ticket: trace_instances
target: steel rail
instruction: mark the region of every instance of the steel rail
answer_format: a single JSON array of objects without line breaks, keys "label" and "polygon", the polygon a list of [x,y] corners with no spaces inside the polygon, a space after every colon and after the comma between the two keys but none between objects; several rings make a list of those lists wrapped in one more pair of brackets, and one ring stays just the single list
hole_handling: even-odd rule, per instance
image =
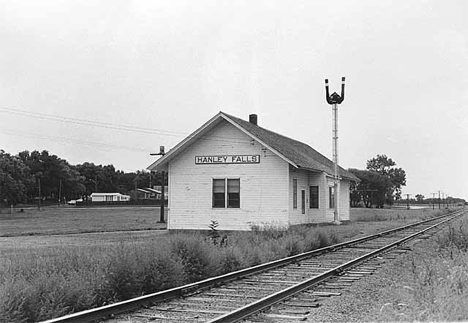
[{"label": "steel rail", "polygon": [[40,322],[41,323],[79,323],[90,322],[110,316],[127,312],[156,303],[184,296],[198,290],[204,289],[251,275],[299,261],[300,260],[343,248],[355,244],[393,233],[409,228],[456,214],[461,214],[466,210],[464,209],[447,214],[397,228],[388,230],[372,235],[370,235],[344,242],[307,252],[240,270],[222,275],[210,278],[197,282],[154,293],[123,301],[87,310],[74,313],[64,316]]},{"label": "steel rail", "polygon": [[338,266],[316,276],[273,294],[251,303],[241,308],[208,321],[207,323],[234,323],[246,318],[269,307],[313,286],[318,284],[332,277],[340,274],[344,271],[380,254],[384,253],[389,250],[405,242],[425,233],[430,230],[436,227],[454,219],[463,214],[462,212],[443,221],[401,239],[369,253]]}]

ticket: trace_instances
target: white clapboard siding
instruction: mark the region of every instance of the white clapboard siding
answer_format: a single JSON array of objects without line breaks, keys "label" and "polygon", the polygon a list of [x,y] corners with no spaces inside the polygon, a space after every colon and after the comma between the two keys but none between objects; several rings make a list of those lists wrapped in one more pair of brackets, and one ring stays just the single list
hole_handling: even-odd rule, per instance
[{"label": "white clapboard siding", "polygon": [[[349,220],[349,209],[350,205],[349,194],[349,189],[350,185],[348,180],[341,180],[339,183],[339,200],[338,209],[340,221],[345,221]],[[326,222],[330,222],[334,221],[334,208],[328,208],[326,214]],[[333,180],[330,176],[327,180],[329,188],[333,186]],[[329,191],[327,186],[327,193],[326,191],[327,197],[327,208],[329,205]]]},{"label": "white clapboard siding", "polygon": [[340,221],[346,221],[350,220],[350,196],[349,192],[350,186],[350,182],[346,180],[342,180],[341,182],[340,180],[340,194],[339,211]]},{"label": "white clapboard siding", "polygon": [[[286,227],[289,223],[288,214],[288,180],[289,164],[268,150],[264,151],[260,144],[226,121],[223,121],[210,131],[206,136],[189,146],[175,159],[169,165],[170,188],[169,195],[169,212],[168,229],[197,229],[206,230],[213,219],[219,223],[218,230],[250,230],[251,225],[273,224]],[[212,208],[212,178],[240,178],[240,208]],[[260,164],[195,164],[195,156],[211,156],[214,155],[260,155]]]},{"label": "white clapboard siding", "polygon": [[[289,203],[290,223],[291,225],[307,223],[318,223],[326,221],[327,195],[326,177],[323,173],[317,172],[317,173],[293,169],[291,166],[290,170],[289,193]],[[310,209],[310,186],[319,186],[319,208]],[[293,186],[294,179],[298,180],[297,208],[293,207],[293,201],[294,197]],[[302,212],[301,190],[305,190],[306,204],[304,215]]]}]

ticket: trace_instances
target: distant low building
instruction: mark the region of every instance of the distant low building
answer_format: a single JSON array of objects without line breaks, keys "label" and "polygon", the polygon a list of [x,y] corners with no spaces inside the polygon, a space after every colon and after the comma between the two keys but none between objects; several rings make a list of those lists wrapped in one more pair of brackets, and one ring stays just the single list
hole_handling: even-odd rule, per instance
[{"label": "distant low building", "polygon": [[[162,187],[159,185],[157,185],[153,187],[153,191],[156,192],[156,199],[160,200],[161,198],[161,193]],[[164,196],[165,200],[168,200],[168,187],[166,184],[164,187]]]},{"label": "distant low building", "polygon": [[143,188],[145,189],[139,188],[137,190],[137,197],[140,198],[140,196],[144,199],[156,199],[156,193],[151,190],[148,188]]},{"label": "distant low building", "polygon": [[92,193],[90,196],[92,202],[125,202],[130,200],[130,196],[128,195],[124,195],[120,193]]}]

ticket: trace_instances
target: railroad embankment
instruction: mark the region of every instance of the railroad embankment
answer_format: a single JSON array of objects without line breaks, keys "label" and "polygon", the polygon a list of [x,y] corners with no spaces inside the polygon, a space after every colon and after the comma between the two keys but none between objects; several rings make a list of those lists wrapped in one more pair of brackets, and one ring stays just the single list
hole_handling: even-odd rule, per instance
[{"label": "railroad embankment", "polygon": [[393,260],[389,261],[373,275],[354,283],[350,289],[339,297],[326,299],[320,308],[316,309],[310,319],[314,321],[333,322],[462,322],[468,321],[468,268],[468,219],[465,219],[453,224],[447,229],[430,239],[411,246],[412,251],[401,255]]}]

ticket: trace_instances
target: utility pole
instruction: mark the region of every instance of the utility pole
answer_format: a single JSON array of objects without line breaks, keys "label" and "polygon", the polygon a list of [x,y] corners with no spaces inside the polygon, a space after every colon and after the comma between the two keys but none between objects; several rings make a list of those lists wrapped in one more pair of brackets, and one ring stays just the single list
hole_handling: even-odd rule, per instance
[{"label": "utility pole", "polygon": [[342,77],[341,92],[341,96],[334,92],[331,96],[329,93],[329,88],[328,79],[325,79],[326,96],[326,100],[328,104],[332,105],[332,111],[333,127],[332,131],[333,149],[334,175],[334,224],[340,224],[339,209],[339,185],[338,162],[338,105],[342,103],[344,100],[345,77]]},{"label": "utility pole", "polygon": [[441,192],[439,189],[438,193],[439,197],[438,195],[438,200],[439,210],[441,207],[441,200],[440,196]]},{"label": "utility pole", "polygon": [[39,195],[38,204],[38,210],[41,211],[41,181],[39,176],[38,178],[38,191]]},{"label": "utility pole", "polygon": [[0,176],[0,215],[2,211],[1,207],[2,209],[2,204],[3,200],[2,195],[2,187],[4,179],[4,176],[3,171]]},{"label": "utility pole", "polygon": [[88,179],[89,181],[94,183],[95,188],[94,193],[97,193],[98,192],[97,183],[97,175],[94,176],[94,180],[92,179]]},{"label": "utility pole", "polygon": [[[164,215],[165,201],[165,171],[161,171],[161,177],[162,175],[161,184],[161,201],[160,218],[159,222],[161,223],[165,223]],[[152,153],[149,155],[154,156],[160,155],[158,156],[164,156],[165,154],[165,148],[164,146],[160,146],[160,152],[158,153]]]},{"label": "utility pole", "polygon": [[138,189],[137,191],[138,187],[138,176],[134,179],[135,189],[134,187],[135,195],[137,202],[138,204]]},{"label": "utility pole", "polygon": [[437,193],[432,193],[433,197],[432,199],[433,209],[434,211],[435,205],[435,194]]},{"label": "utility pole", "polygon": [[407,195],[407,210],[410,210],[409,196],[413,194],[404,194]]},{"label": "utility pole", "polygon": [[60,179],[59,183],[59,187],[58,202],[58,207],[60,207],[61,198],[62,184],[62,179]]}]

